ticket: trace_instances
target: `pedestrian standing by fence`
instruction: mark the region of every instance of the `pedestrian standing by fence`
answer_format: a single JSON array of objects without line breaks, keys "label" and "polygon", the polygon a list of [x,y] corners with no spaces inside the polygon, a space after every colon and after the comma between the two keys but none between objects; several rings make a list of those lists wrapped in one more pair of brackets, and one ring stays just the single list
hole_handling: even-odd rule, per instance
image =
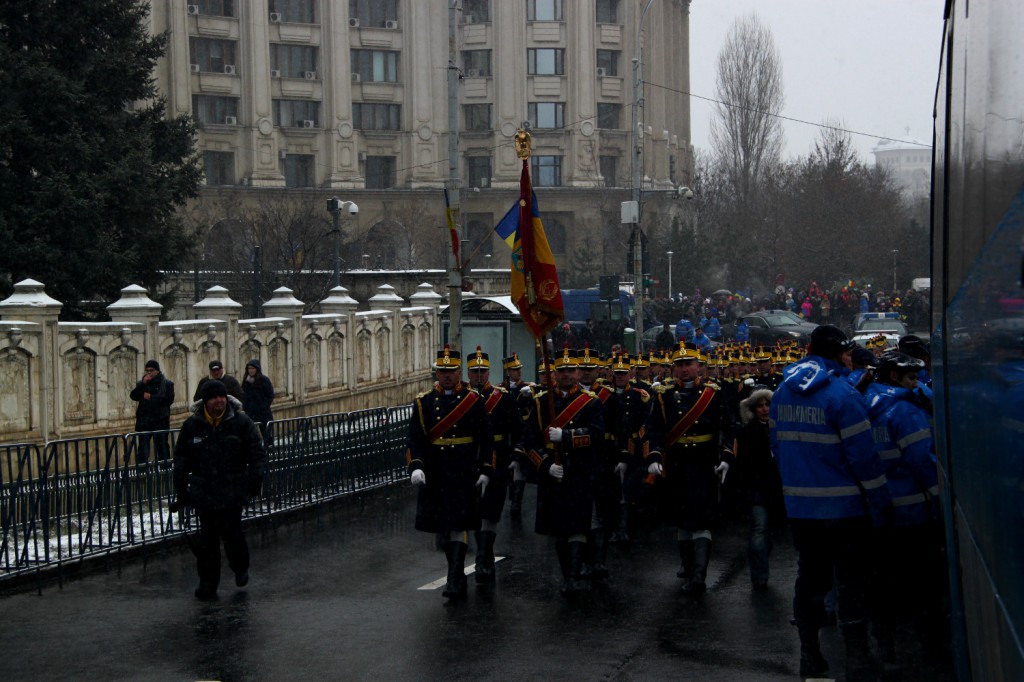
[{"label": "pedestrian standing by fence", "polygon": [[152,359],[145,362],[145,373],[130,393],[130,399],[137,402],[135,430],[144,434],[139,437],[136,463],[143,464],[148,462],[149,456],[150,441],[155,438],[156,460],[161,461],[169,459],[169,448],[166,434],[152,435],[145,432],[170,430],[170,408],[174,401],[174,383],[162,374],[158,362]]},{"label": "pedestrian standing by fence", "polygon": [[411,483],[419,487],[415,528],[420,531],[438,534],[445,550],[448,564],[447,582],[441,595],[452,600],[465,598],[467,590],[465,564],[469,531],[481,529],[480,499],[485,496],[494,470],[493,436],[483,397],[460,381],[461,354],[446,345],[438,354],[434,367],[437,380],[432,390],[419,395],[414,402],[408,431],[406,460]]},{"label": "pedestrian standing by fence", "polygon": [[201,400],[193,406],[193,414],[183,424],[177,440],[174,456],[174,484],[177,498],[170,511],[175,511],[186,505],[195,508],[199,521],[199,543],[195,550],[200,583],[195,592],[196,598],[207,601],[216,599],[220,578],[220,544],[222,540],[237,586],[243,587],[248,583],[250,556],[241,527],[242,512],[249,500],[260,493],[267,466],[267,457],[259,432],[250,418],[237,408],[237,403],[229,404],[227,389],[221,381],[213,380],[206,383]]},{"label": "pedestrian standing by fence", "polygon": [[263,374],[259,360],[253,359],[246,364],[245,371],[245,376],[242,383],[243,393],[243,407],[247,415],[259,426],[268,446],[270,443],[267,425],[273,418],[270,406],[274,398],[274,388],[269,378]]}]

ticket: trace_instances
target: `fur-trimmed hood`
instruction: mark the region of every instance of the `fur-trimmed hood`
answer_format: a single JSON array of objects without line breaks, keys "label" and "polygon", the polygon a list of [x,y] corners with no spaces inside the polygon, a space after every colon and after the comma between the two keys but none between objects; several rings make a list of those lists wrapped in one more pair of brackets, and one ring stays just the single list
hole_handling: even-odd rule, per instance
[{"label": "fur-trimmed hood", "polygon": [[761,388],[753,391],[750,396],[740,402],[740,412],[741,420],[744,425],[754,419],[753,407],[759,402],[766,399],[770,402],[773,396],[773,391],[766,388]]}]

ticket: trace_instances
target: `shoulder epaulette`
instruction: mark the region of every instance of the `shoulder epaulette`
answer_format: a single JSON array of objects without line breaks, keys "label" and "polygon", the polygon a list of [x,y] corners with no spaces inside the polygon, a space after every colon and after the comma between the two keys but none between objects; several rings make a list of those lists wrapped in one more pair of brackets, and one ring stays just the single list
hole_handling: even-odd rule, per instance
[{"label": "shoulder epaulette", "polygon": [[585,394],[592,398],[598,398],[597,393],[594,392],[587,389],[581,388],[581,393]]},{"label": "shoulder epaulette", "polygon": [[542,390],[534,394],[534,399],[538,400],[543,396],[547,395],[547,390]]},{"label": "shoulder epaulette", "polygon": [[704,381],[703,386],[711,388],[717,391],[721,390],[721,386],[713,381]]},{"label": "shoulder epaulette", "polygon": [[433,393],[433,389],[432,389],[419,393],[416,397],[417,401]]},{"label": "shoulder epaulette", "polygon": [[493,386],[494,390],[499,392],[502,393],[507,394],[508,390],[505,388],[501,386]]},{"label": "shoulder epaulette", "polygon": [[658,393],[662,394],[669,390],[674,385],[670,384],[660,384],[652,388]]}]

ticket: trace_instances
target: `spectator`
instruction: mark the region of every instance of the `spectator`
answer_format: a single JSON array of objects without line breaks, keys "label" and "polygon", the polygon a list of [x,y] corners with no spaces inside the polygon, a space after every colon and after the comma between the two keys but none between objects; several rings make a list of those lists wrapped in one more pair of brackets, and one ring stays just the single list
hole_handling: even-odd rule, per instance
[{"label": "spectator", "polygon": [[153,435],[147,432],[170,430],[170,408],[174,401],[174,384],[162,374],[159,363],[153,359],[146,361],[144,374],[130,393],[130,399],[138,403],[136,414],[135,431],[143,434],[138,441],[137,464],[148,463],[149,455],[150,441],[156,439],[156,460],[163,461],[169,459],[169,448],[166,434]]},{"label": "spectator", "polygon": [[225,373],[221,361],[214,360],[209,363],[209,375],[201,379],[194,394],[193,401],[201,400],[202,390],[205,384],[212,380],[220,380],[225,386],[229,395],[239,400],[243,400],[243,392],[241,386],[236,378]]},{"label": "spectator", "polygon": [[670,323],[667,321],[663,323],[662,328],[657,335],[655,339],[655,346],[659,349],[673,349],[676,345],[676,338],[674,333],[672,332]]},{"label": "spectator", "polygon": [[270,440],[267,430],[267,425],[273,418],[270,406],[274,398],[274,389],[271,380],[263,374],[259,360],[253,359],[247,363],[245,369],[246,373],[243,385],[243,406],[246,413],[260,428],[268,445]]}]

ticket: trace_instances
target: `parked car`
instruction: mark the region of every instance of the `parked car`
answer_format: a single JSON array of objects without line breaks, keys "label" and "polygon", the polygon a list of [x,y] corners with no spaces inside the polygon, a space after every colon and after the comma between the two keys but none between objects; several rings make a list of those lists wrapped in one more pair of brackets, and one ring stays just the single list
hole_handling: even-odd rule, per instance
[{"label": "parked car", "polygon": [[819,325],[808,321],[800,316],[788,311],[775,309],[751,313],[743,316],[735,322],[723,326],[723,339],[735,339],[736,329],[740,319],[747,323],[751,345],[757,345],[774,346],[777,341],[788,341],[795,340],[801,344],[809,343],[811,332]]}]

